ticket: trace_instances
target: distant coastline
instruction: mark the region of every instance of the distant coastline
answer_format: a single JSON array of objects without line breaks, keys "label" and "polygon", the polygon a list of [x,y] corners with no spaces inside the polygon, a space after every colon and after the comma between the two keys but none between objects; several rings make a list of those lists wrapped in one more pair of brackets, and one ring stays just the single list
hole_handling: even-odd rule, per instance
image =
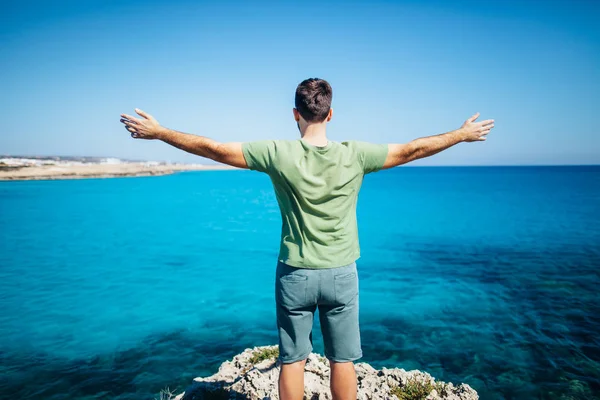
[{"label": "distant coastline", "polygon": [[[165,175],[186,171],[217,170],[232,170],[237,168],[222,164],[194,164],[131,160],[106,157],[35,156],[6,156],[0,155],[0,181],[45,180],[81,179],[102,178],[131,177],[156,176]],[[531,167],[531,168],[600,167],[598,164],[562,165],[557,165],[423,165],[403,165],[398,168],[500,168],[510,167],[515,168]]]},{"label": "distant coastline", "polygon": [[234,169],[233,167],[222,165],[213,165],[172,163],[152,161],[132,161],[115,158],[83,157],[49,157],[43,156],[33,157],[1,156],[0,161],[0,181],[43,180],[79,179],[100,178],[133,177],[165,175],[183,171],[216,170]]}]

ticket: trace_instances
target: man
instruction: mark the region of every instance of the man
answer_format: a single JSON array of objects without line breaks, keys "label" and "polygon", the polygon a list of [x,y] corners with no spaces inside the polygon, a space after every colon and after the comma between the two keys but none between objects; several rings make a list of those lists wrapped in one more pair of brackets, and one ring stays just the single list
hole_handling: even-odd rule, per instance
[{"label": "man", "polygon": [[358,312],[358,276],[355,261],[360,257],[356,216],[356,202],[364,175],[430,156],[461,142],[484,141],[494,125],[494,120],[476,122],[479,114],[472,115],[459,129],[444,134],[416,139],[405,144],[375,144],[359,141],[333,142],[326,137],[326,125],[332,118],[332,90],[330,84],[321,79],[308,79],[298,84],[293,114],[302,138],[295,140],[266,140],[251,142],[221,143],[208,138],[179,132],[162,127],[151,115],[136,109],[141,119],[123,113],[121,121],[134,138],[160,140],[188,152],[233,166],[267,173],[272,181],[282,216],[282,232],[276,275],[275,293],[280,357],[279,396],[281,400],[303,399],[305,362],[312,349],[312,330],[314,313],[318,307],[326,354],[331,366],[330,388],[334,400],[356,400],[357,384],[353,361],[362,357]]}]

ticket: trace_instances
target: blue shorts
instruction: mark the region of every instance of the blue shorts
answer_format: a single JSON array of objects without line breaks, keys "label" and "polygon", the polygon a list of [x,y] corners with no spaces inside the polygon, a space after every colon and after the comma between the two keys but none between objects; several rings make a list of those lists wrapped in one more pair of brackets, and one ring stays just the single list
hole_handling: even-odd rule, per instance
[{"label": "blue shorts", "polygon": [[305,359],[312,351],[312,333],[314,314],[318,307],[326,357],[335,362],[347,362],[356,360],[362,357],[359,321],[358,274],[355,263],[340,267],[323,269],[296,268],[278,261],[276,273],[275,293],[277,312],[277,324],[279,336],[279,360],[283,363],[291,363]]}]

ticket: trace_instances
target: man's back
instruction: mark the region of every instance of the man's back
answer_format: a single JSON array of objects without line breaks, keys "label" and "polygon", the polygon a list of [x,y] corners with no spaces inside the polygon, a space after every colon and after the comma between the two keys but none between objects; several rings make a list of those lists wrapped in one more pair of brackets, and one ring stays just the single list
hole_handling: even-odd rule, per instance
[{"label": "man's back", "polygon": [[339,142],[329,141],[326,146],[320,147],[311,144],[301,139],[297,140],[269,140],[243,143],[242,149],[249,168],[267,173],[272,180],[282,217],[282,227],[279,260],[291,266],[307,268],[331,268],[350,264],[360,257],[356,215],[356,204],[364,174],[377,171],[382,168],[388,153],[388,146],[356,141]]},{"label": "man's back", "polygon": [[461,142],[484,141],[494,125],[494,120],[476,122],[478,113],[469,118],[459,129],[443,134],[413,140],[408,143],[376,144],[354,141],[339,143],[326,140],[326,125],[333,116],[331,85],[322,79],[310,78],[300,83],[296,90],[293,114],[302,139],[222,143],[205,137],[187,134],[164,128],[150,115],[136,109],[142,120],[123,113],[121,121],[134,138],[159,139],[186,151],[240,168],[247,168],[267,173],[272,180],[282,215],[282,243],[276,271],[275,292],[279,348],[280,373],[278,382],[279,398],[283,400],[302,399],[304,390],[304,366],[312,348],[312,335],[314,315],[318,307],[325,353],[331,365],[330,379],[332,398],[340,400],[353,400],[357,398],[357,382],[353,362],[362,357],[359,323],[358,271],[355,260],[360,256],[356,218],[357,199],[364,174],[404,164],[420,158],[428,157]]}]

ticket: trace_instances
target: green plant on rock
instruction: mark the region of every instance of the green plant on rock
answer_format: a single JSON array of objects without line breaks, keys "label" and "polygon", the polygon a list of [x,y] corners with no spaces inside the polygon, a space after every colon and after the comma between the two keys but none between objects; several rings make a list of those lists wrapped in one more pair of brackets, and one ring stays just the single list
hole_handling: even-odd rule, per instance
[{"label": "green plant on rock", "polygon": [[263,348],[255,351],[249,361],[250,364],[254,365],[263,361],[267,359],[275,358],[276,359],[279,355],[279,350],[278,346],[267,348]]},{"label": "green plant on rock", "polygon": [[434,384],[434,388],[440,397],[445,397],[449,395],[449,393],[447,389],[448,385],[446,383],[440,382],[435,382]]},{"label": "green plant on rock", "polygon": [[424,382],[412,377],[407,380],[405,385],[396,387],[391,390],[391,394],[395,395],[400,400],[424,400],[432,391],[435,388],[431,381]]}]

